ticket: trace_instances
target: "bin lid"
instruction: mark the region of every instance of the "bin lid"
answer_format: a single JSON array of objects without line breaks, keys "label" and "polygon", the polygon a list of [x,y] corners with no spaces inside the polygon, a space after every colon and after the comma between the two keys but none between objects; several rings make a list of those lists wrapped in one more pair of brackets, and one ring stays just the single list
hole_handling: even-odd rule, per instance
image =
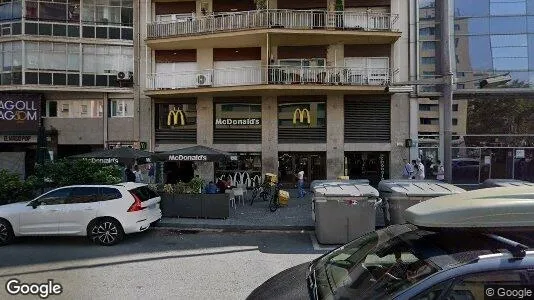
[{"label": "bin lid", "polygon": [[390,193],[389,197],[393,196],[418,197],[436,197],[446,195],[461,193],[465,192],[465,190],[454,185],[434,180],[410,180],[384,180],[379,183],[378,190],[382,193]]},{"label": "bin lid", "polygon": [[403,213],[406,221],[418,226],[434,228],[438,227],[443,228],[490,228],[513,227],[534,227],[534,187],[528,186],[522,186],[520,187],[502,187],[482,189],[467,192],[459,194],[439,197],[425,201],[410,207]]},{"label": "bin lid", "polygon": [[369,184],[369,180],[368,179],[348,180],[344,180],[338,179],[336,180],[315,180],[310,183],[310,188],[313,192],[314,187],[316,186],[333,185],[337,185],[341,182],[342,183],[361,184]]},{"label": "bin lid", "polygon": [[512,179],[488,179],[483,182],[483,186],[486,187],[503,187],[522,186],[534,186],[534,183],[530,182]]},{"label": "bin lid", "polygon": [[348,196],[355,197],[369,197],[378,198],[379,194],[378,191],[367,183],[363,182],[348,182],[344,180],[339,181],[334,181],[328,182],[321,184],[316,184],[313,189],[315,196],[336,197]]}]

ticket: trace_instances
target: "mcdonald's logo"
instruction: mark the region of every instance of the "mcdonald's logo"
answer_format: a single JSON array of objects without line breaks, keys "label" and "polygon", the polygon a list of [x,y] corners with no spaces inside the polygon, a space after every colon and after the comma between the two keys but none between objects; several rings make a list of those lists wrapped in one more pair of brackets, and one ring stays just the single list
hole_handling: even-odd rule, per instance
[{"label": "mcdonald's logo", "polygon": [[305,118],[308,125],[312,123],[311,122],[310,113],[308,109],[300,109],[298,108],[294,111],[293,116],[293,124],[296,124],[297,122],[297,116],[298,114],[300,123],[304,123]]},{"label": "mcdonald's logo", "polygon": [[167,118],[167,125],[169,126],[173,126],[179,125],[184,126],[185,124],[185,117],[183,111],[179,109],[175,108],[173,108],[173,109],[169,111]]}]

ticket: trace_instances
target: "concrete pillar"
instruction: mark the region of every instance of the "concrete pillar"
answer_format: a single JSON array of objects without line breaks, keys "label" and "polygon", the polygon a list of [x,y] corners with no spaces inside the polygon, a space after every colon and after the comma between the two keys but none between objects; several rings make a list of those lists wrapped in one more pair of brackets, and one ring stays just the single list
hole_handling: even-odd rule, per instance
[{"label": "concrete pillar", "polygon": [[278,111],[277,96],[264,96],[262,100],[262,154],[262,173],[271,173],[278,174],[278,141],[277,137],[278,133]]},{"label": "concrete pillar", "polygon": [[200,70],[214,69],[213,68],[213,48],[198,48],[197,51],[197,62]]},{"label": "concrete pillar", "polygon": [[406,148],[404,143],[410,136],[410,124],[409,117],[410,107],[409,94],[393,94],[391,97],[391,142],[392,144],[390,160],[390,177],[393,179],[397,179],[402,177],[402,171],[404,166],[403,159],[409,159],[410,157],[409,148]]},{"label": "concrete pillar", "polygon": [[326,155],[327,179],[335,179],[339,176],[344,175],[344,99],[343,95],[329,94],[327,97],[327,105],[326,109],[327,117],[327,151]]},{"label": "concrete pillar", "polygon": [[209,13],[213,12],[213,1],[211,0],[201,0],[196,2],[197,8],[196,6],[197,11],[197,15],[202,15],[202,9],[203,9],[207,12],[205,13]]},{"label": "concrete pillar", "polygon": [[327,49],[327,66],[334,67],[334,66],[341,67],[344,65],[344,44],[332,44],[334,45],[329,45]]},{"label": "concrete pillar", "polygon": [[[208,96],[197,97],[197,144],[210,147],[213,145],[213,101],[212,97]],[[214,162],[199,162],[201,163],[196,163],[197,169],[195,170],[195,174],[206,180],[213,180],[214,174]]]}]

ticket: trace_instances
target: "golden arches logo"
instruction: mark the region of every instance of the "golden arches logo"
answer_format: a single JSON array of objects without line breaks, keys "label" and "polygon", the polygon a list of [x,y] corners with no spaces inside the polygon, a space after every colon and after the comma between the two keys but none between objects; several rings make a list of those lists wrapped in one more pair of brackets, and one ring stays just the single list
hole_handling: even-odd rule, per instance
[{"label": "golden arches logo", "polygon": [[185,117],[183,111],[179,109],[175,108],[173,108],[173,109],[169,111],[167,119],[167,125],[170,126],[175,125],[179,125],[184,126],[185,124]]},{"label": "golden arches logo", "polygon": [[310,113],[308,109],[300,109],[298,108],[294,111],[293,116],[293,124],[296,124],[297,122],[297,115],[299,116],[298,121],[299,119],[300,123],[304,123],[305,118],[308,125],[312,123],[311,122]]}]

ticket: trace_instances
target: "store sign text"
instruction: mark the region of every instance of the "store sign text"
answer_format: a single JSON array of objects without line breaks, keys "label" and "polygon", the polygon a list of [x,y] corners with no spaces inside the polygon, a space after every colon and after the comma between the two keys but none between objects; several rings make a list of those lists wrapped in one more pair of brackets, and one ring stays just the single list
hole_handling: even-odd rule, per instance
[{"label": "store sign text", "polygon": [[0,142],[3,143],[37,143],[37,136],[33,135],[0,135]]},{"label": "store sign text", "polygon": [[38,116],[37,112],[36,103],[32,101],[10,101],[12,100],[4,101],[0,101],[0,120],[13,121],[37,121]]},{"label": "store sign text", "polygon": [[242,119],[228,118],[218,118],[215,120],[215,124],[218,125],[240,126],[253,125],[260,125],[261,123],[261,119],[257,118],[246,118]]},{"label": "store sign text", "polygon": [[207,159],[208,159],[206,155],[169,155],[168,160],[171,161],[207,161]]}]

